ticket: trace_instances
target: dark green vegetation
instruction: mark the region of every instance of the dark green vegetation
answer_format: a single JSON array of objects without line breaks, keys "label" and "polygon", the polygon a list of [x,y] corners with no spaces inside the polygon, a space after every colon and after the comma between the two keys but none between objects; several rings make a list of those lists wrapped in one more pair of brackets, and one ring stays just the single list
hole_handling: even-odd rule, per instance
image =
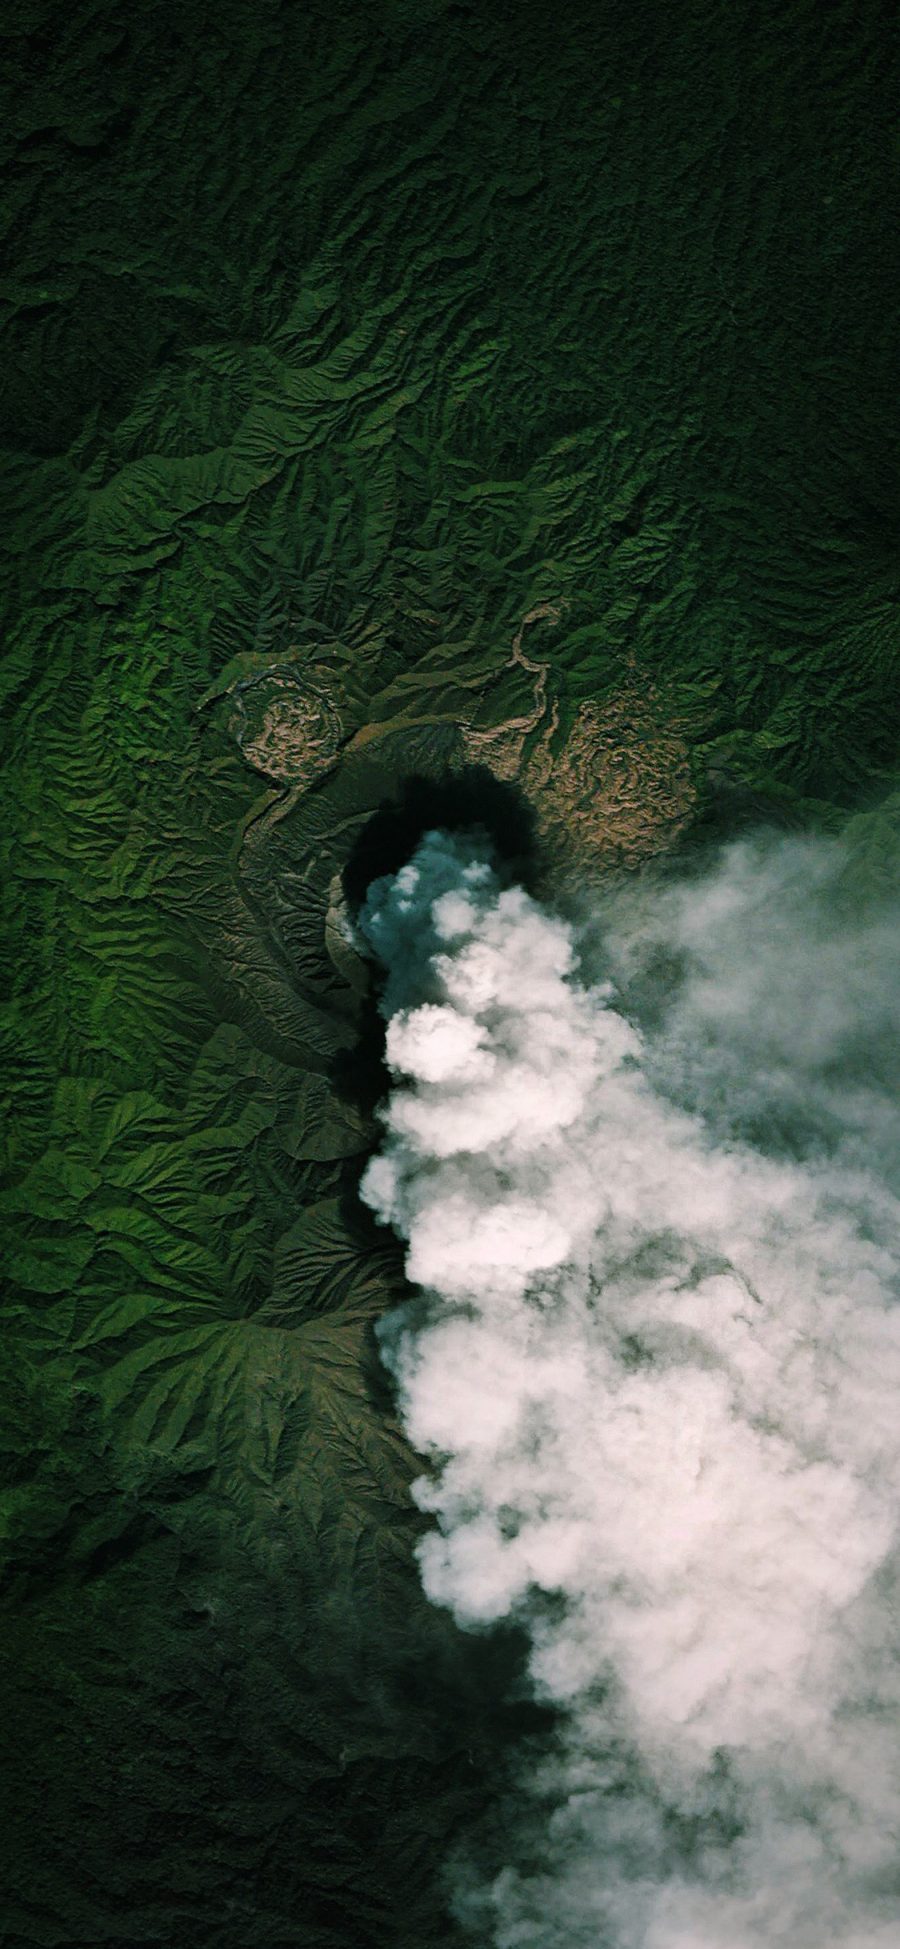
[{"label": "dark green vegetation", "polygon": [[460,722],[482,730],[530,709],[532,678],[507,662],[514,631],[536,603],[566,604],[558,626],[532,625],[525,648],[544,659],[559,754],[584,702],[659,684],[685,733],[700,811],[716,778],[831,827],[850,818],[860,867],[877,880],[890,860],[899,616],[895,262],[889,247],[897,85],[887,9],[874,4],[496,5],[403,0],[122,7],[21,0],[8,52],[2,432],[7,499],[1,546],[12,607],[4,670],[7,783],[2,825],[9,953],[3,1025],[6,1126],[5,1528],[6,1941],[417,1949],[447,1939],[439,1864],[486,1804],[520,1710],[500,1707],[517,1649],[469,1644],[421,1602],[411,1561],[413,1472],[373,1350],[372,1323],[400,1288],[397,1254],[355,1211],[354,1186],[371,1127],[334,1080],[352,1066],[360,1004],[326,921],[329,890],[385,793],[462,755]]}]

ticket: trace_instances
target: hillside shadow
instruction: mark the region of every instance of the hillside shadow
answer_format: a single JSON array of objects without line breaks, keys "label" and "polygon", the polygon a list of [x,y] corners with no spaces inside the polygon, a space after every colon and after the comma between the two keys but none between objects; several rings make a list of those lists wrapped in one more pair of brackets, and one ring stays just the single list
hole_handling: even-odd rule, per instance
[{"label": "hillside shadow", "polygon": [[[520,792],[481,767],[468,767],[437,779],[415,773],[400,781],[396,795],[385,798],[358,835],[342,874],[344,893],[351,916],[357,915],[374,880],[394,874],[408,861],[426,832],[436,829],[485,835],[494,849],[498,876],[502,884],[518,883],[533,892],[539,883],[539,862],[534,813]],[[338,1052],[328,1071],[334,1092],[364,1117],[371,1117],[390,1085],[384,1062],[386,1025],[379,1011],[380,971],[373,961],[369,990],[360,1007],[358,1039],[352,1048]]]},{"label": "hillside shadow", "polygon": [[517,882],[532,892],[538,881],[538,851],[534,813],[519,789],[495,778],[486,768],[472,765],[437,779],[414,773],[401,781],[396,795],[385,799],[358,835],[343,872],[344,892],[352,914],[358,911],[373,880],[396,873],[411,856],[424,834],[433,828],[451,832],[471,831],[486,835],[495,850],[498,874],[505,883]]}]

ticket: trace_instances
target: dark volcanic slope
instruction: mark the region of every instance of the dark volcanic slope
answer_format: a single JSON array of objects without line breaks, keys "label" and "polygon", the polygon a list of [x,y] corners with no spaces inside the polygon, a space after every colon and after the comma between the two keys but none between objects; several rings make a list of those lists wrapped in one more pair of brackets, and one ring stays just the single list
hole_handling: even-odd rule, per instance
[{"label": "dark volcanic slope", "polygon": [[852,823],[861,870],[887,871],[896,724],[898,550],[896,280],[889,244],[898,81],[887,10],[873,4],[460,4],[95,6],[23,0],[8,48],[2,436],[9,509],[0,538],[13,611],[5,663],[9,976],[5,1012],[10,1293],[6,1334],[4,1729],[11,1743],[6,1938],[11,1944],[176,1943],[415,1949],[447,1939],[437,1873],[454,1838],[486,1803],[519,1713],[498,1708],[517,1647],[467,1645],[421,1603],[410,1562],[412,1473],[373,1354],[370,1326],[398,1288],[397,1260],[355,1212],[354,1181],[369,1126],[338,1085],[360,1029],[353,973],[326,922],[330,891],[373,809],[405,773],[471,761],[525,787],[545,839],[605,868],[666,845],[722,777],[794,816]]}]

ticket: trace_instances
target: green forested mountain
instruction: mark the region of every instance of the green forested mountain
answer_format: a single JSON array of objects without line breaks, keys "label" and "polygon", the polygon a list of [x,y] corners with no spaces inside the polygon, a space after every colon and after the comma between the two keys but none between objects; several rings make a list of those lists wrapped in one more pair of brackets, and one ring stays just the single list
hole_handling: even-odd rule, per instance
[{"label": "green forested mountain", "polygon": [[3,448],[5,1052],[4,1612],[6,1938],[9,1943],[416,1949],[449,1940],[440,1864],[492,1801],[508,1748],[535,1716],[516,1696],[517,1644],[465,1639],[419,1595],[409,1485],[417,1466],[398,1429],[371,1328],[401,1289],[399,1253],[357,1208],[356,1181],[373,1132],[372,1014],[338,928],[341,875],[403,779],[492,774],[533,812],[544,874],[628,871],[725,813],[848,829],[858,875],[877,885],[894,869],[898,665],[897,284],[889,221],[897,171],[897,72],[888,11],[879,5],[696,0],[674,7],[580,0],[561,12],[523,0],[121,6],[21,0],[5,40]]}]

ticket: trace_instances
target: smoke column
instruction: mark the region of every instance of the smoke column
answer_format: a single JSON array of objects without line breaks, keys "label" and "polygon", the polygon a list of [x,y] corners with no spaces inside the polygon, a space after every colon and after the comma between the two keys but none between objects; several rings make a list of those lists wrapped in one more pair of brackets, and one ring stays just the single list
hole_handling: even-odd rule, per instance
[{"label": "smoke column", "polygon": [[839,916],[840,847],[802,839],[733,846],[702,879],[621,895],[581,930],[503,885],[478,838],[430,832],[402,871],[371,886],[358,931],[383,965],[391,1093],[383,1112],[384,1142],[361,1181],[364,1201],[407,1241],[407,1275],[418,1292],[381,1330],[409,1437],[429,1465],[413,1494],[436,1521],[418,1549],[425,1592],[470,1629],[513,1618],[528,1628],[533,1693],[558,1708],[560,1732],[520,1769],[505,1865],[487,1881],[458,1869],[455,1906],[480,1939],[507,1949],[896,1949],[900,1939],[900,1684],[897,1541],[900,1506],[900,1310],[897,1305],[896,1109],[884,1087],[885,1065],[897,1062],[896,915],[855,923]]}]

